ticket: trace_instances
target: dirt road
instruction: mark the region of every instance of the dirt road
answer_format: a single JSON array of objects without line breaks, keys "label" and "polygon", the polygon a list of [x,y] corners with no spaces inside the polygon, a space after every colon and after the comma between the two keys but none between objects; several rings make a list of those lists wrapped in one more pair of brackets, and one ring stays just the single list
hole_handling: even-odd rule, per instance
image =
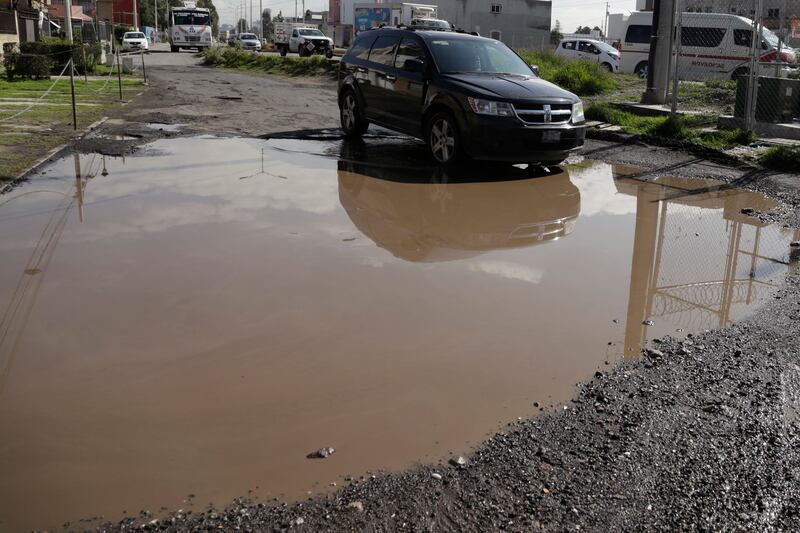
[{"label": "dirt road", "polygon": [[[97,194],[86,215],[99,220],[98,229],[85,238],[80,226],[68,226],[57,258],[67,266],[49,289],[93,296],[99,304],[86,317],[104,356],[99,362],[126,386],[119,388],[82,372],[92,360],[80,336],[67,345],[77,352],[64,365],[65,374],[49,375],[53,388],[70,388],[61,377],[98,380],[69,392],[76,405],[101,405],[91,423],[114,408],[90,396],[94,387],[110,387],[118,406],[130,406],[131,420],[113,421],[108,448],[115,450],[114,437],[141,463],[141,473],[154,467],[147,454],[163,446],[174,452],[176,465],[204,451],[207,467],[191,463],[181,472],[201,480],[206,472],[238,474],[225,463],[243,457],[235,469],[252,474],[257,485],[270,425],[246,406],[257,402],[279,415],[282,398],[301,392],[308,375],[338,361],[322,357],[327,338],[299,332],[305,350],[311,341],[318,358],[300,365],[298,388],[273,376],[275,365],[264,357],[269,338],[258,337],[268,327],[288,332],[311,304],[333,299],[279,294],[280,310],[269,307],[275,289],[264,290],[264,297],[232,298],[254,290],[264,279],[288,279],[301,288],[313,279],[316,294],[346,291],[354,305],[331,309],[313,323],[334,331],[347,324],[343,342],[367,338],[368,356],[348,367],[346,386],[335,388],[315,402],[300,394],[295,404],[309,403],[301,428],[312,416],[326,420],[351,449],[390,435],[386,448],[404,447],[402,439],[420,440],[422,431],[381,408],[397,399],[411,405],[427,398],[413,424],[452,388],[472,360],[485,363],[480,371],[491,377],[511,350],[524,355],[498,381],[459,401],[462,411],[442,411],[450,435],[470,424],[472,415],[503,404],[495,399],[514,380],[520,388],[550,376],[525,349],[540,350],[545,338],[526,338],[536,327],[557,331],[545,352],[558,355],[550,368],[569,368],[568,360],[591,361],[600,367],[589,382],[579,386],[572,400],[560,397],[543,416],[515,422],[458,460],[417,467],[396,474],[344,476],[346,488],[296,503],[235,500],[224,510],[208,510],[190,497],[179,512],[153,513],[153,509],[77,525],[108,531],[149,529],[512,531],[743,530],[782,531],[800,529],[800,247],[789,247],[793,232],[783,225],[797,227],[798,186],[795,177],[737,168],[681,152],[590,140],[581,156],[563,169],[560,203],[580,187],[580,223],[592,221],[592,233],[564,229],[559,241],[527,250],[502,252],[533,268],[523,269],[499,255],[513,231],[478,231],[482,219],[469,213],[437,223],[437,216],[463,204],[464,198],[497,198],[523,218],[531,214],[524,208],[512,209],[527,181],[498,180],[512,189],[496,197],[449,187],[440,175],[412,188],[405,173],[424,173],[424,150],[412,143],[348,147],[333,129],[338,122],[331,80],[291,80],[204,68],[193,54],[150,54],[149,73],[154,86],[138,105],[111,121],[76,147],[83,153],[127,154],[143,142],[162,141],[135,152],[138,162],[117,162],[106,180],[87,184],[86,194]],[[781,289],[770,294],[764,308],[739,325],[688,337],[683,329],[662,330],[650,351],[637,358],[637,344],[618,365],[602,365],[605,341],[596,349],[570,343],[602,322],[600,338],[617,323],[602,313],[644,292],[633,289],[636,281],[650,283],[652,268],[622,280],[619,303],[602,297],[580,306],[596,314],[580,320],[555,308],[555,301],[580,301],[592,286],[611,287],[617,273],[630,267],[628,241],[617,242],[614,254],[601,240],[635,235],[645,218],[655,222],[653,207],[668,204],[679,231],[678,239],[706,239],[705,230],[684,231],[690,221],[697,219],[679,208],[708,209],[720,216],[698,218],[719,234],[743,223],[753,230],[777,223],[771,228],[783,238],[763,266],[744,272],[744,281],[787,276]],[[406,360],[387,376],[365,372],[374,353],[382,353],[384,334],[402,320],[424,320],[396,307],[381,324],[381,306],[367,307],[377,291],[395,290],[391,299],[423,301],[422,310],[471,294],[458,284],[459,264],[470,265],[468,275],[494,275],[474,287],[508,291],[504,303],[526,294],[508,281],[538,290],[548,272],[574,273],[575,283],[561,282],[548,297],[520,299],[517,313],[487,296],[464,301],[460,309],[441,308],[427,340],[462,338],[462,344],[445,343],[453,357],[439,369],[435,383],[424,385],[432,371],[407,377],[407,388],[389,379],[408,370]],[[202,176],[183,168],[169,139],[175,139],[189,161],[192,150],[207,164],[209,140],[191,145],[194,134],[230,137],[323,138],[322,143],[262,145],[259,139],[228,139],[229,153],[219,157],[223,170]],[[374,417],[366,427],[344,425],[328,410],[341,397],[371,395]],[[156,312],[107,317],[115,286],[144,309],[165,297],[172,303],[163,321]],[[166,426],[194,431],[213,421],[226,431],[198,437],[206,446],[176,446],[171,440],[150,445]],[[0,412],[24,418],[27,409],[39,413],[29,424],[48,419],[51,402],[70,402],[70,395],[36,394],[11,413],[8,401]],[[743,197],[724,183],[766,192],[781,203],[742,223],[741,208],[756,206],[753,194],[744,203],[724,199]],[[37,390],[51,357],[23,359],[30,382],[8,381],[18,400]],[[301,476],[302,462],[337,474],[337,460],[350,460],[346,447],[327,459],[286,460],[282,476]],[[44,327],[64,315],[56,305],[39,311],[41,330],[30,329],[21,346],[32,346],[46,355]],[[140,233],[149,236],[136,242],[152,251],[152,257],[170,257],[169,264],[138,265],[120,240]],[[187,305],[204,295],[226,312],[203,315],[205,328],[174,338],[172,325],[196,327],[193,313],[216,306]],[[485,344],[476,344],[458,332],[484,332],[469,310],[484,309],[497,322]],[[675,175],[684,197],[638,194],[655,179]],[[225,402],[240,394],[246,423],[225,415]],[[602,179],[583,178],[594,167],[611,168],[591,160],[627,165]],[[419,356],[417,335],[397,333],[396,344]],[[188,356],[167,366],[164,362],[187,345],[205,356],[198,362]],[[80,246],[88,238],[105,243],[90,265],[79,266],[91,255]],[[553,250],[573,250],[571,261],[545,269]],[[369,160],[371,153],[403,155],[395,176],[385,160]],[[463,261],[465,247],[484,247],[491,260]],[[120,477],[120,492],[138,483],[146,488],[148,475]],[[138,334],[130,328],[148,319],[162,337]],[[93,327],[106,321],[130,336],[119,348],[112,330]],[[208,365],[207,373],[191,366],[240,355],[227,367]],[[275,158],[275,168],[258,169],[258,150]],[[228,254],[218,257],[203,239],[213,229],[217,245]],[[520,395],[532,415],[547,400]],[[56,181],[72,161],[63,161],[44,178]],[[142,353],[153,358],[142,375],[135,366]],[[578,374],[564,372],[559,381],[569,391]],[[576,202],[568,202],[560,219],[575,219]],[[5,446],[16,446],[38,461],[22,437]],[[129,274],[130,278],[107,286],[103,276]],[[607,255],[626,261],[589,268]],[[448,299],[437,299],[435,291],[455,283]],[[716,178],[719,182],[680,182],[685,177]],[[727,257],[741,254],[735,238]],[[520,316],[532,317],[518,328],[510,328]],[[224,324],[224,314],[238,316],[235,324]],[[689,266],[705,255],[688,253]],[[163,290],[150,281],[172,280]],[[523,332],[512,347],[509,332]],[[339,350],[352,357],[354,342]],[[59,339],[71,339],[72,322]],[[328,380],[314,381],[315,395]],[[454,248],[463,262],[449,262]],[[205,392],[235,391],[218,398]],[[304,239],[314,245],[299,254]],[[77,437],[71,452],[82,453]],[[16,487],[2,487],[12,499]],[[206,350],[221,341],[223,350]]]}]

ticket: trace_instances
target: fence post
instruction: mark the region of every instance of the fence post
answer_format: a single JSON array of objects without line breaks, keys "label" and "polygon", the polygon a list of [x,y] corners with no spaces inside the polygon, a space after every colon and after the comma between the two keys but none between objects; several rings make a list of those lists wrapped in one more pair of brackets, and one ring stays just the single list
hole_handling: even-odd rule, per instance
[{"label": "fence post", "polygon": [[675,47],[674,67],[672,85],[671,110],[671,116],[673,120],[676,117],[678,101],[679,81],[678,77],[680,60],[681,48],[682,13],[681,0],[676,0],[676,10]]},{"label": "fence post", "polygon": [[119,94],[121,103],[123,100],[123,96],[121,80],[121,63],[119,51],[119,48],[116,48],[116,55],[118,75]]},{"label": "fence post", "polygon": [[141,64],[142,64],[143,78],[145,84],[147,84],[147,78],[145,64],[144,58],[144,54],[143,50],[140,50]]},{"label": "fence post", "polygon": [[73,125],[73,129],[77,131],[77,123],[76,104],[75,95],[74,72],[74,55],[70,59],[69,72],[70,70],[70,79],[71,99],[72,103]]},{"label": "fence post", "polygon": [[761,38],[761,11],[763,8],[763,0],[754,0],[755,6],[751,44],[751,49],[750,66],[748,74],[748,81],[746,94],[745,119],[745,129],[752,132],[755,128],[755,117],[757,105],[758,77],[759,61]]},{"label": "fence post", "polygon": [[81,43],[82,57],[84,72],[84,81],[88,83],[87,67],[86,56],[86,52],[85,45]]}]

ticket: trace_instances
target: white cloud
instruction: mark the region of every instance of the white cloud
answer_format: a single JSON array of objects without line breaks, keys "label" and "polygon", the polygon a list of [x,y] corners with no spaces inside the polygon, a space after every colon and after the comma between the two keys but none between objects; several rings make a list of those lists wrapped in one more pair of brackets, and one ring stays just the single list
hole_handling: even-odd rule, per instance
[{"label": "white cloud", "polygon": [[540,283],[543,277],[543,272],[522,264],[504,261],[490,260],[479,260],[469,265],[469,270],[499,276],[508,279],[521,281],[534,284]]}]

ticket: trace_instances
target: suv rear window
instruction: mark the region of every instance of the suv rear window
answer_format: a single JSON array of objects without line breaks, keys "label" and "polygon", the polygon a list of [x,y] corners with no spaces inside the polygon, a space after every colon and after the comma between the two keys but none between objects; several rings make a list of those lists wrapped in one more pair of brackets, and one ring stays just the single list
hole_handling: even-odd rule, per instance
[{"label": "suv rear window", "polygon": [[388,66],[392,66],[394,61],[394,54],[396,46],[399,42],[399,37],[395,35],[386,35],[382,36],[379,36],[373,45],[369,57],[369,61],[379,64]]},{"label": "suv rear window", "polygon": [[649,44],[651,40],[651,26],[647,25],[629,25],[626,35],[625,42],[645,44]]}]

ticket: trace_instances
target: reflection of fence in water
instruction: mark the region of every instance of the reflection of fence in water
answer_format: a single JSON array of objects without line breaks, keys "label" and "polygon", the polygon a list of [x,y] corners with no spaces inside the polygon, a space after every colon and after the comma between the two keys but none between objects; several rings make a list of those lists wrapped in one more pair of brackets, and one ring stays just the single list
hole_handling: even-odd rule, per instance
[{"label": "reflection of fence in water", "polygon": [[705,329],[725,326],[748,306],[762,298],[773,284],[771,280],[788,264],[786,254],[788,237],[777,228],[764,225],[756,220],[749,224],[712,215],[698,207],[663,201],[661,208],[653,283],[650,296],[650,317],[668,317],[677,328]]}]

